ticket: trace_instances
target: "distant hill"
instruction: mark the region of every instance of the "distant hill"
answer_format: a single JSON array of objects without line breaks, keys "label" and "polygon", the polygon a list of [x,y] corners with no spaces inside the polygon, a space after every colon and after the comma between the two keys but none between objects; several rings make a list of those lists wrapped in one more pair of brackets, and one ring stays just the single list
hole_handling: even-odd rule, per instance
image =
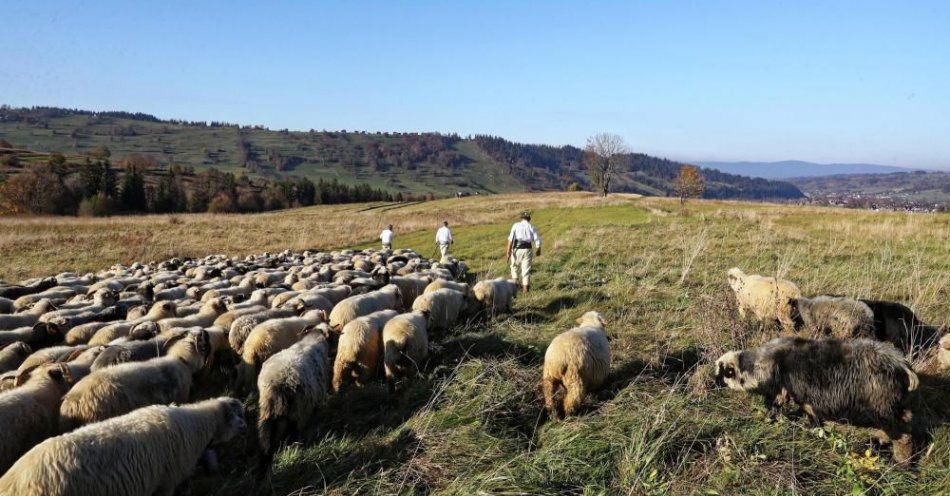
[{"label": "distant hill", "polygon": [[916,171],[908,172],[881,174],[840,175],[789,179],[811,197],[858,197],[874,199],[880,203],[884,201],[904,205],[911,204],[924,205],[950,205],[950,172],[936,171]]},{"label": "distant hill", "polygon": [[916,169],[885,165],[856,163],[842,164],[837,163],[825,164],[791,160],[789,161],[765,162],[722,162],[706,161],[696,162],[701,166],[718,170],[726,173],[771,179],[785,179],[795,177],[809,177],[851,174],[874,174],[898,172],[908,172]]},{"label": "distant hill", "polygon": [[[19,148],[37,152],[59,152],[69,156],[87,155],[107,146],[112,162],[134,153],[154,159],[162,167],[178,166],[197,170],[214,169],[240,177],[278,179],[290,176],[303,177],[314,181],[335,179],[349,185],[364,184],[394,193],[448,195],[456,193],[564,190],[573,183],[589,187],[581,149],[570,146],[525,145],[490,136],[464,137],[434,133],[372,133],[356,131],[289,131],[219,122],[191,122],[161,119],[148,114],[124,112],[96,112],[48,107],[16,108],[0,107],[0,139]],[[627,167],[616,176],[612,190],[662,196],[673,194],[672,182],[682,163],[641,154],[630,154]],[[804,197],[800,189],[789,183],[735,175],[712,170],[702,170],[706,181],[706,198],[793,199]]]}]

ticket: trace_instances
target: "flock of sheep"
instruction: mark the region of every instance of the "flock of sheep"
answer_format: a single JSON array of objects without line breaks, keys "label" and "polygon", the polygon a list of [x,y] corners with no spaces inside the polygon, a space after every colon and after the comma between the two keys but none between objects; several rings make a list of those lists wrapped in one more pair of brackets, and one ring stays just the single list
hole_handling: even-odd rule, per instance
[{"label": "flock of sheep", "polygon": [[392,393],[423,366],[430,350],[429,339],[453,326],[460,318],[509,310],[518,285],[505,279],[479,281],[474,287],[459,281],[468,275],[465,263],[449,256],[432,262],[409,250],[265,254],[243,258],[220,256],[113,267],[100,273],[81,275],[68,273],[15,285],[0,284],[0,454],[0,495],[171,494],[199,463],[215,466],[213,446],[229,441],[246,427],[243,402],[225,397],[188,404],[195,384],[209,379],[213,363],[228,373],[234,392],[256,392],[258,404],[257,434],[261,452],[260,476],[266,473],[280,444],[296,437],[328,395],[364,385],[383,375]]},{"label": "flock of sheep", "polygon": [[[213,446],[229,440],[246,428],[243,403],[228,396],[189,404],[194,383],[206,380],[213,363],[228,371],[233,392],[257,394],[257,437],[261,455],[258,475],[266,474],[279,445],[298,436],[326,397],[368,384],[383,375],[391,393],[420,370],[429,355],[430,341],[466,317],[510,311],[518,286],[513,280],[495,279],[466,285],[467,266],[457,259],[427,260],[410,250],[379,250],[266,254],[241,258],[221,256],[114,267],[96,274],[62,274],[17,285],[0,285],[0,426],[0,495],[171,494],[199,463],[215,466]],[[832,296],[803,298],[794,282],[730,270],[727,275],[742,317],[750,313],[764,322],[775,322],[796,335],[777,338],[755,349],[725,353],[714,365],[719,384],[762,395],[771,416],[784,404],[796,404],[813,420],[844,420],[882,430],[882,439],[893,441],[895,460],[905,464],[913,453],[909,399],[920,382],[907,357],[936,349],[939,363],[950,367],[950,336],[921,322],[905,305]],[[590,311],[577,319],[578,326],[555,337],[545,352],[541,386],[547,411],[556,418],[575,414],[587,394],[602,386],[610,373],[610,352],[603,315]]]}]

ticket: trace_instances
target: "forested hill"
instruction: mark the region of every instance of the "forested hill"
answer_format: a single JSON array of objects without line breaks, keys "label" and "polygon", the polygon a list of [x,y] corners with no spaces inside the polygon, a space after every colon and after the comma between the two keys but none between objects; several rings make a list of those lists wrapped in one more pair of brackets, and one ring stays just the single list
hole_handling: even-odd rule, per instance
[{"label": "forested hill", "polygon": [[[314,181],[335,179],[345,184],[362,184],[396,193],[447,195],[457,192],[494,192],[564,190],[575,182],[581,187],[589,187],[582,150],[572,146],[559,147],[513,143],[498,137],[480,136],[469,138],[433,133],[371,133],[356,131],[304,131],[272,130],[259,126],[242,126],[230,123],[163,120],[149,114],[122,112],[96,112],[48,107],[14,108],[0,106],[0,139],[17,148],[41,152],[58,152],[69,155],[106,154],[114,161],[132,154],[147,156],[164,167],[177,166],[199,170],[211,168],[241,176],[276,179],[286,176],[305,177]],[[664,196],[672,193],[672,181],[682,163],[641,154],[630,154],[627,166],[614,181],[612,190]],[[798,188],[790,183],[734,175],[703,168],[707,198],[772,199],[792,199],[804,196]]]}]

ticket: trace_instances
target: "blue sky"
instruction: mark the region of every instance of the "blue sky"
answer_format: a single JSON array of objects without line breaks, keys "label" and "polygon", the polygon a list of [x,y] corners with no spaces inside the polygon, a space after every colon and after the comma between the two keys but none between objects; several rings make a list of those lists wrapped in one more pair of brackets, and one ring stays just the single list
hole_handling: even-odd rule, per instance
[{"label": "blue sky", "polygon": [[168,118],[226,121],[295,129],[411,130],[493,134],[523,142],[580,145],[589,134],[608,130],[622,135],[634,150],[685,160],[769,160],[798,159],[825,162],[871,162],[913,166],[950,168],[950,2],[663,1],[619,2],[370,2],[145,2],[4,0],[0,42],[0,103],[141,111]]}]

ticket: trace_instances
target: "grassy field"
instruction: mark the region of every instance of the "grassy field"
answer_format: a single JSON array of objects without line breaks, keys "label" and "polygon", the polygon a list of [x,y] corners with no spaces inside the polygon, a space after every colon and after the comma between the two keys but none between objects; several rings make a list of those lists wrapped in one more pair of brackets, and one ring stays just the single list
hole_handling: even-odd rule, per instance
[{"label": "grassy field", "polygon": [[[950,485],[950,376],[924,373],[917,416],[922,453],[913,468],[899,469],[890,464],[888,450],[871,445],[868,431],[815,429],[793,415],[769,425],[757,399],[710,387],[707,365],[726,349],[755,345],[776,335],[752,322],[738,321],[724,273],[731,267],[794,279],[806,295],[835,294],[903,301],[932,325],[950,324],[950,215],[885,213],[728,202],[691,202],[685,214],[673,200],[616,195],[605,201],[583,193],[496,196],[405,205],[378,204],[312,208],[248,216],[187,215],[104,219],[0,219],[0,277],[9,280],[72,269],[82,271],[106,267],[112,263],[211,253],[243,254],[268,250],[370,246],[384,223],[397,224],[396,247],[412,247],[425,254],[435,251],[431,237],[442,218],[454,225],[457,253],[482,277],[505,275],[504,238],[518,211],[530,209],[544,241],[544,255],[536,261],[536,291],[518,298],[514,313],[487,323],[467,323],[436,339],[439,349],[420,379],[393,398],[381,384],[332,399],[314,418],[307,442],[281,450],[264,494],[744,494],[946,494]],[[579,417],[552,422],[541,412],[540,367],[546,344],[585,311],[600,310],[608,319],[613,361],[610,381]],[[241,439],[222,452],[222,474],[198,474],[192,485],[195,494],[240,494],[250,491],[253,441]]]}]

